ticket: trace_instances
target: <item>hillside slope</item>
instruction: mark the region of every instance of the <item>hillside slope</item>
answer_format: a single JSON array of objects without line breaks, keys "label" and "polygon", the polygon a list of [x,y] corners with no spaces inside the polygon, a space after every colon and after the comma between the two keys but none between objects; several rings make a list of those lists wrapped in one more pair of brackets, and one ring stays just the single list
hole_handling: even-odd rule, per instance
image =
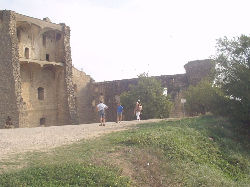
[{"label": "hillside slope", "polygon": [[[239,124],[233,124],[223,119],[210,116],[202,116],[204,117],[186,119],[175,121],[166,121],[144,124],[139,124],[136,128],[125,131],[112,133],[95,139],[87,140],[83,140],[75,144],[65,146],[52,150],[47,153],[29,153],[20,157],[14,161],[7,160],[2,162],[2,170],[3,174],[0,175],[0,186],[26,185],[37,186],[36,180],[40,184],[56,186],[72,185],[87,186],[247,186],[250,182],[250,153],[249,132]],[[34,184],[32,182],[35,177]]]}]

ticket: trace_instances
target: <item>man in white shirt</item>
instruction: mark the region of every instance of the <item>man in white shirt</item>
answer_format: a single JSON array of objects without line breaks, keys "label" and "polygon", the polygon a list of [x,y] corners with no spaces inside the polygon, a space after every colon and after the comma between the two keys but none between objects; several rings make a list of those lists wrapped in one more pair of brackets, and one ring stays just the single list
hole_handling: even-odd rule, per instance
[{"label": "man in white shirt", "polygon": [[106,109],[109,107],[106,105],[101,101],[100,102],[97,106],[97,110],[99,114],[100,118],[100,120],[101,124],[98,126],[105,126],[105,109]]}]

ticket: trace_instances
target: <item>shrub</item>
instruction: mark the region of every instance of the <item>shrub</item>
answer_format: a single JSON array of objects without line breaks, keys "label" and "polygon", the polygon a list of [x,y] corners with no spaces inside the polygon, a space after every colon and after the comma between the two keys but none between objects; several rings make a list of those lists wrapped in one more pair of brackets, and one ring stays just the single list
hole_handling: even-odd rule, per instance
[{"label": "shrub", "polygon": [[124,106],[125,110],[125,115],[128,119],[132,119],[133,117],[133,112],[135,105],[136,101],[139,99],[141,100],[143,108],[142,115],[144,119],[157,118],[164,118],[169,116],[170,111],[172,104],[167,96],[163,95],[163,88],[160,81],[152,77],[148,77],[148,75],[144,73],[139,76],[138,84],[137,85],[133,85],[130,87],[130,91],[122,93],[121,97],[121,101]]}]

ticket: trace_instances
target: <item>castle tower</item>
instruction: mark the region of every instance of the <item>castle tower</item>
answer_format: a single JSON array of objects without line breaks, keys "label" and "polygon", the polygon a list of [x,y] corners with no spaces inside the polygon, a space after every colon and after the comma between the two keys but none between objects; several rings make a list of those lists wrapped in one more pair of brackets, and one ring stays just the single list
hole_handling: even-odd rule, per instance
[{"label": "castle tower", "polygon": [[11,119],[13,124],[17,127],[34,127],[42,125],[46,126],[53,125],[78,124],[78,119],[74,93],[74,89],[72,81],[72,66],[70,42],[70,28],[64,24],[52,24],[48,18],[42,20],[26,16],[7,10],[2,10],[0,13],[0,100],[0,128],[3,128],[8,115]]}]

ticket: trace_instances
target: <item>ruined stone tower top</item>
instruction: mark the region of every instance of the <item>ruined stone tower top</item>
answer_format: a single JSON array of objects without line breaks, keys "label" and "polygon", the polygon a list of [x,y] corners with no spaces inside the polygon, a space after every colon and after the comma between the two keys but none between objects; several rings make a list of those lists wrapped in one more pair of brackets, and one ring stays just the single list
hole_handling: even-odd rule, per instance
[{"label": "ruined stone tower top", "polygon": [[192,85],[196,85],[199,82],[205,77],[208,76],[212,69],[214,67],[211,59],[206,59],[204,60],[199,60],[191,61],[184,65],[185,71],[186,69],[186,74],[188,81],[188,83]]}]

